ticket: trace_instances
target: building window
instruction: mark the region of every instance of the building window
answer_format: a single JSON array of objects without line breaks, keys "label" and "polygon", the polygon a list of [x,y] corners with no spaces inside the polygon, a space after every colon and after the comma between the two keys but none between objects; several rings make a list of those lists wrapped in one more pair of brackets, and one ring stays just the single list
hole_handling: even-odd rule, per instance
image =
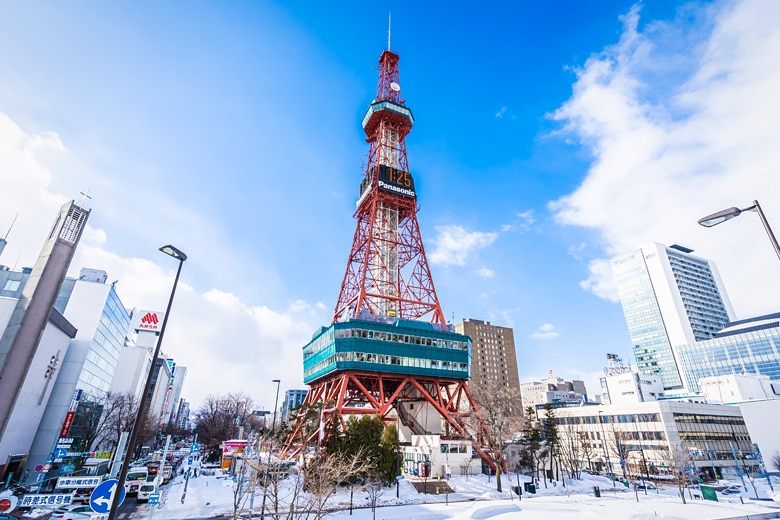
[{"label": "building window", "polygon": [[3,288],[4,291],[17,291],[20,285],[20,281],[18,280],[7,280],[4,287]]}]

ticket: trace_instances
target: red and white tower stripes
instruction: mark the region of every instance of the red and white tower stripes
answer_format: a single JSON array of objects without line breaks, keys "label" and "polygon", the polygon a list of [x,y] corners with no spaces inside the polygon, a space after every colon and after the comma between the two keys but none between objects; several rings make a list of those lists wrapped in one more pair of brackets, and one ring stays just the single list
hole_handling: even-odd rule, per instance
[{"label": "red and white tower stripes", "polygon": [[412,113],[401,97],[398,66],[399,56],[388,49],[383,52],[379,61],[379,78],[376,98],[370,106],[362,122],[370,147],[356,212],[357,225],[346,271],[332,321],[342,321],[365,313],[413,320],[428,319],[433,323],[445,325],[444,316],[437,298],[424,250],[416,215],[418,210],[414,180],[409,170],[405,139],[415,122]]}]

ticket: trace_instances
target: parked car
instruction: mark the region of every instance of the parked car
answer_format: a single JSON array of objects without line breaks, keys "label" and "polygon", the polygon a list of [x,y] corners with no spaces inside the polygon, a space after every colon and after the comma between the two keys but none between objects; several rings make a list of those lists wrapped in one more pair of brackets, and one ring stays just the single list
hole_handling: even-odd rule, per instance
[{"label": "parked car", "polygon": [[77,488],[73,494],[72,503],[77,504],[77,503],[88,504],[91,496],[95,488]]},{"label": "parked car", "polygon": [[729,486],[725,489],[720,492],[723,494],[738,494],[742,492],[742,490],[740,486],[730,485],[732,486]]},{"label": "parked car", "polygon": [[89,505],[71,505],[61,508],[55,509],[52,513],[50,517],[51,520],[90,520],[91,516],[93,513]]}]

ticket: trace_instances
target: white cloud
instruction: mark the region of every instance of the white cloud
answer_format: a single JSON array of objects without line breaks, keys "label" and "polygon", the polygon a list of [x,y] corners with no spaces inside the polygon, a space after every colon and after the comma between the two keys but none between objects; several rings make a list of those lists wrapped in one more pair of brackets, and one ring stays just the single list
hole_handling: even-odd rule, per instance
[{"label": "white cloud", "polygon": [[606,259],[597,259],[590,262],[589,267],[590,276],[585,280],[580,282],[580,286],[584,289],[606,300],[614,302],[619,302],[619,297],[613,274],[612,273],[610,261]]},{"label": "white cloud", "polygon": [[465,265],[469,257],[478,251],[491,245],[497,238],[498,234],[494,232],[468,232],[460,226],[436,226],[437,236],[431,241],[433,249],[428,258],[432,264],[445,265],[456,265],[461,266]]},{"label": "white cloud", "polygon": [[504,106],[496,113],[495,117],[498,118],[503,118],[503,117],[507,111],[508,107]]},{"label": "white cloud", "polygon": [[[263,398],[273,394],[271,379],[281,379],[287,388],[298,388],[302,379],[301,347],[307,343],[316,327],[327,320],[321,302],[313,306],[302,300],[291,302],[288,308],[280,311],[244,302],[237,295],[214,287],[195,289],[189,271],[195,268],[190,259],[183,267],[162,349],[180,365],[188,368],[182,397],[197,407],[206,395],[241,390],[252,396],[260,407],[271,410],[273,402],[263,402]],[[0,227],[4,236],[16,214],[20,211],[0,263],[19,268],[36,258],[59,207],[71,198],[54,192],[52,188],[53,176],[47,164],[69,154],[57,136],[49,132],[33,135],[27,134],[6,115],[0,114],[0,172],[3,184],[0,194]],[[136,257],[122,257],[111,249],[111,237],[104,230],[92,225],[107,217],[103,210],[91,216],[71,265],[71,276],[84,266],[107,271],[109,281],[118,280],[116,290],[123,304],[129,308],[165,310],[178,263],[159,252],[154,261]],[[64,178],[72,174],[66,169],[57,168],[58,175]]]},{"label": "white cloud", "polygon": [[[616,254],[631,250],[649,241],[686,244],[717,263],[739,315],[778,310],[764,286],[780,287],[780,271],[759,222],[750,214],[715,229],[704,229],[696,224],[697,218],[725,207],[748,205],[758,197],[770,221],[780,222],[780,182],[776,173],[780,158],[780,97],[780,69],[774,66],[780,51],[780,3],[769,0],[739,1],[683,8],[672,23],[654,23],[639,31],[639,8],[632,9],[624,18],[624,31],[618,43],[591,57],[577,74],[573,95],[552,117],[564,124],[564,132],[590,148],[594,158],[586,177],[577,190],[550,204],[559,223],[597,229],[606,258],[590,262],[590,277],[581,285],[604,298],[613,299],[611,272],[603,261]],[[762,283],[757,285],[756,273],[761,273]]]},{"label": "white cloud", "polygon": [[536,221],[533,210],[527,210],[515,214],[516,220],[510,224],[506,224],[501,227],[501,231],[504,232],[514,231],[527,232],[531,230],[532,226]]},{"label": "white cloud", "polygon": [[555,327],[551,324],[547,323],[540,326],[530,337],[533,339],[542,340],[546,340],[555,338],[559,336],[559,332],[555,331]]},{"label": "white cloud", "polygon": [[495,273],[495,271],[486,267],[483,267],[477,271],[478,276],[479,276],[483,278],[490,278],[494,277]]}]

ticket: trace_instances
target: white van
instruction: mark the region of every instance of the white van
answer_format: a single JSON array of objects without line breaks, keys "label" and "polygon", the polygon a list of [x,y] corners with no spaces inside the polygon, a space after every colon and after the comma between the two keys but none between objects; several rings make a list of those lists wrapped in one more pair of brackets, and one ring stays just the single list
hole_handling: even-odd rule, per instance
[{"label": "white van", "polygon": [[151,494],[158,492],[160,477],[156,476],[145,482],[141,483],[137,495],[137,502],[147,502]]},{"label": "white van", "polygon": [[173,467],[170,465],[165,465],[164,467],[163,465],[162,476],[162,484],[167,484],[173,476]]},{"label": "white van", "polygon": [[126,477],[124,486],[127,495],[133,495],[138,493],[141,484],[145,483],[148,478],[148,468],[144,466],[138,466],[129,468]]}]

